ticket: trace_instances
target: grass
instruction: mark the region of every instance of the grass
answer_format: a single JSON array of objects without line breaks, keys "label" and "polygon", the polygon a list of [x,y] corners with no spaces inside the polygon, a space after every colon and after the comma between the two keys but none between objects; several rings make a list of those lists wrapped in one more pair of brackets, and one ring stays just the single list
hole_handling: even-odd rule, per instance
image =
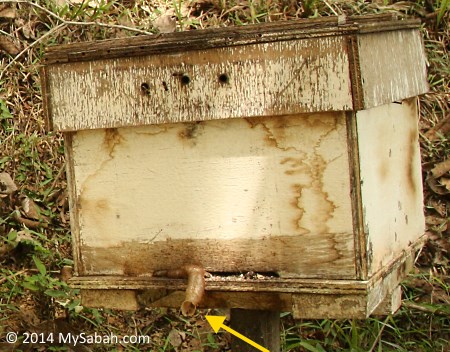
[{"label": "grass", "polygon": [[[71,4],[67,1],[41,0],[30,4],[25,1],[0,1],[0,5],[11,4],[14,14],[8,18],[2,18],[0,6],[0,34],[13,42],[17,49],[15,54],[3,52],[0,56],[0,171],[12,175],[20,194],[32,200],[46,220],[40,221],[32,228],[17,220],[17,211],[24,211],[16,200],[0,197],[0,235],[4,241],[0,248],[0,341],[4,341],[6,331],[48,330],[48,321],[62,331],[87,331],[108,334],[149,335],[150,343],[131,346],[97,346],[95,350],[216,351],[225,349],[228,343],[226,334],[212,335],[201,313],[189,320],[182,319],[175,311],[159,309],[134,313],[83,308],[80,304],[79,292],[68,287],[58,274],[65,265],[72,265],[66,184],[64,173],[64,154],[62,136],[46,130],[43,116],[39,74],[39,63],[46,46],[63,43],[155,33],[160,30],[154,21],[166,15],[175,21],[177,31],[331,15],[376,13],[390,11],[421,17],[425,23],[422,29],[429,63],[430,92],[421,98],[421,144],[425,179],[434,166],[449,156],[450,136],[445,133],[430,141],[426,133],[447,117],[449,109],[449,1],[417,1],[409,3],[389,1],[323,1],[263,0],[235,1],[220,0],[204,1],[157,0],[99,1]],[[350,320],[322,320],[294,321],[290,314],[283,314],[283,351],[444,351],[449,349],[450,332],[449,323],[448,229],[449,207],[448,195],[438,194],[425,183],[425,203],[429,231],[435,239],[427,244],[418,259],[416,272],[404,283],[404,305],[397,314],[380,319],[372,318],[364,321]],[[16,350],[25,347],[19,344],[9,347]],[[50,350],[66,350],[60,346],[52,346]],[[8,346],[0,342],[0,351]]]}]

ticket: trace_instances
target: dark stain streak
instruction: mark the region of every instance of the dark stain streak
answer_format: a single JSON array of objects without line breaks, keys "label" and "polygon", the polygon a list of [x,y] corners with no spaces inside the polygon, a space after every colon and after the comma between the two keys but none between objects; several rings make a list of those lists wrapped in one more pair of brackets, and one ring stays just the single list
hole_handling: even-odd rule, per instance
[{"label": "dark stain streak", "polygon": [[291,186],[295,196],[291,204],[294,208],[294,209],[298,210],[298,215],[293,221],[294,228],[298,230],[298,231],[303,234],[307,234],[311,232],[310,231],[300,226],[304,213],[304,209],[300,207],[299,202],[302,196],[303,187],[299,184],[295,184]]},{"label": "dark stain streak", "polygon": [[96,247],[82,246],[88,275],[103,275],[111,271],[120,272],[128,276],[150,275],[155,271],[177,268],[191,262],[204,266],[210,272],[276,272],[282,277],[293,277],[352,278],[354,274],[352,250],[347,248],[346,243],[351,240],[353,234],[341,233],[325,234],[321,236],[311,233],[295,236],[271,236],[262,241],[256,241],[252,239],[237,239],[227,240],[207,239],[197,240],[185,239],[158,241],[151,243],[144,243],[133,241],[123,243],[119,246],[103,247]]},{"label": "dark stain streak", "polygon": [[327,139],[330,134],[336,131],[338,123],[336,117],[333,120],[333,125],[322,135],[320,137],[314,147],[314,158],[312,166],[312,178],[313,180],[312,187],[317,193],[322,195],[324,203],[319,209],[322,210],[322,214],[317,214],[317,223],[321,225],[322,229],[321,233],[329,233],[330,231],[329,227],[327,224],[328,220],[333,219],[333,214],[337,207],[329,198],[329,194],[324,190],[324,184],[323,180],[325,171],[327,166],[330,162],[325,160],[319,151],[321,145],[323,140]]},{"label": "dark stain streak", "polygon": [[105,129],[105,134],[104,138],[103,145],[107,151],[110,158],[114,158],[114,152],[116,147],[124,141],[123,137],[119,132],[117,128],[108,128],[110,129]]},{"label": "dark stain streak", "polygon": [[416,184],[415,171],[416,152],[417,150],[418,134],[417,130],[414,129],[410,131],[408,142],[409,142],[407,158],[407,168],[406,179],[408,188],[415,198],[418,190],[418,185]]},{"label": "dark stain streak", "polygon": [[183,122],[184,129],[180,132],[179,133],[179,138],[183,141],[189,141],[190,146],[195,146],[197,143],[196,139],[200,136],[202,135],[204,127],[204,123],[199,121],[200,122],[184,123]]},{"label": "dark stain streak", "polygon": [[285,85],[277,94],[275,98],[275,103],[277,103],[282,100],[284,93],[293,83],[293,82],[299,78],[301,73],[304,69],[305,64],[307,67],[308,65],[308,58],[306,58],[305,61],[303,61],[300,67],[296,69],[291,80],[285,84]]}]

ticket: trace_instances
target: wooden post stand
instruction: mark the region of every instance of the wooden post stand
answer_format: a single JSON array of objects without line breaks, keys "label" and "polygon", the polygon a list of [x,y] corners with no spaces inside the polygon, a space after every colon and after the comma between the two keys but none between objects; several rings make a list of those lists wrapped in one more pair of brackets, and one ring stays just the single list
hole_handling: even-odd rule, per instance
[{"label": "wooden post stand", "polygon": [[[232,329],[233,329],[269,350],[271,352],[280,352],[280,313],[276,311],[258,310],[235,309],[231,309],[231,320],[230,324]],[[233,336],[231,344],[232,351],[247,352],[254,352],[258,350],[245,342]]]}]

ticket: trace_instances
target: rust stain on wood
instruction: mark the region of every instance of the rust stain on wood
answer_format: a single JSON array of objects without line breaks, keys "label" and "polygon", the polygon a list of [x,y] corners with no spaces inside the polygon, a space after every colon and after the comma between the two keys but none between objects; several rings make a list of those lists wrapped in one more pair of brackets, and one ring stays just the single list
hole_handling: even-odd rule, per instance
[{"label": "rust stain on wood", "polygon": [[418,114],[417,98],[406,100],[402,103],[412,112],[409,116],[410,119],[412,119],[411,126],[408,132],[408,138],[407,140],[408,144],[407,159],[408,165],[406,169],[406,178],[409,191],[415,198],[418,192],[421,192],[422,187],[420,183],[420,178],[418,178],[418,166],[416,160],[420,158],[420,150],[418,146],[419,144],[419,131],[417,126],[418,122],[417,118]]},{"label": "rust stain on wood", "polygon": [[203,126],[201,121],[197,122],[187,123],[183,123],[184,129],[180,131],[178,135],[179,135],[181,141],[193,147],[193,146],[197,145],[196,140],[203,132]]},{"label": "rust stain on wood", "polygon": [[119,144],[124,142],[124,139],[120,134],[117,128],[106,128],[108,129],[104,129],[105,137],[104,135],[104,140],[103,144],[107,151],[109,156],[112,158],[114,157],[114,151],[115,149]]}]

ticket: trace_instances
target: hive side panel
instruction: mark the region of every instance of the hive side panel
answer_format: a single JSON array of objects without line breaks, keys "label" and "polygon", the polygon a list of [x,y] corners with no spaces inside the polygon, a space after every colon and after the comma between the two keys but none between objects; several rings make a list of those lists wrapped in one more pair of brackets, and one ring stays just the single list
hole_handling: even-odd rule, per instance
[{"label": "hive side panel", "polygon": [[76,132],[72,143],[82,258],[83,275],[149,275],[153,270],[172,269],[188,263],[200,264],[210,271],[240,272],[249,271],[274,271],[285,277],[326,277],[355,278],[353,235],[345,114],[341,113],[319,114],[224,120]]},{"label": "hive side panel", "polygon": [[359,57],[363,92],[364,108],[370,108],[416,96],[428,92],[428,87],[426,69],[426,60],[421,35],[419,30],[404,30],[376,33],[358,35]]},{"label": "hive side panel", "polygon": [[280,115],[307,112],[351,110],[352,104],[348,58],[344,38],[331,36],[319,38],[217,48],[177,53],[51,65],[47,67],[48,94],[54,129],[62,131],[196,121],[243,117]]},{"label": "hive side panel", "polygon": [[402,103],[394,103],[371,109],[357,112],[357,121],[362,199],[365,231],[367,242],[367,257],[370,276],[384,266],[424,234],[424,223],[420,152],[418,141],[418,121],[417,100],[413,98]]}]

